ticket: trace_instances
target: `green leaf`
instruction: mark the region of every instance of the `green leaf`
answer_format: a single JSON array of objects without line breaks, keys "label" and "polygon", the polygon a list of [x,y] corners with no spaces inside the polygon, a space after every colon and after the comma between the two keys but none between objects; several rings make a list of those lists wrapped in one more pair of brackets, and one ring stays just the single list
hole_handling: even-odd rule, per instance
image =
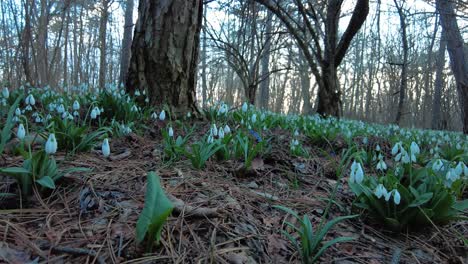
[{"label": "green leaf", "polygon": [[171,213],[174,207],[170,200],[166,196],[160,184],[159,178],[155,172],[149,172],[147,176],[148,181],[145,199],[145,206],[137,221],[136,236],[137,243],[141,243],[147,235],[151,246],[155,241],[158,245],[162,228],[167,218]]},{"label": "green leaf", "polygon": [[326,223],[322,228],[322,225],[318,231],[317,229],[317,234],[314,239],[313,248],[315,248],[318,244],[324,237],[327,232],[336,224],[340,222],[345,220],[354,218],[358,216],[359,215],[350,215],[346,216],[343,216],[335,218],[332,220]]},{"label": "green leaf", "polygon": [[0,154],[2,154],[5,146],[8,141],[9,140],[11,135],[11,131],[14,125],[14,122],[12,122],[13,117],[16,109],[17,108],[20,101],[22,100],[23,96],[19,96],[11,106],[8,113],[7,118],[5,121],[5,124],[1,132],[0,136]]},{"label": "green leaf", "polygon": [[339,237],[325,243],[315,255],[312,260],[311,263],[313,263],[318,260],[318,259],[325,251],[327,249],[331,246],[337,243],[347,242],[357,239],[354,237]]},{"label": "green leaf", "polygon": [[42,186],[51,189],[55,189],[55,184],[53,179],[49,176],[45,176],[41,178],[37,180],[36,179],[36,184],[37,183]]},{"label": "green leaf", "polygon": [[11,176],[15,176],[15,177],[21,174],[29,174],[30,172],[30,171],[24,168],[20,167],[9,167],[11,168],[0,169],[0,172]]},{"label": "green leaf", "polygon": [[416,198],[408,207],[417,207],[426,203],[429,202],[432,197],[433,197],[433,193],[425,193]]}]

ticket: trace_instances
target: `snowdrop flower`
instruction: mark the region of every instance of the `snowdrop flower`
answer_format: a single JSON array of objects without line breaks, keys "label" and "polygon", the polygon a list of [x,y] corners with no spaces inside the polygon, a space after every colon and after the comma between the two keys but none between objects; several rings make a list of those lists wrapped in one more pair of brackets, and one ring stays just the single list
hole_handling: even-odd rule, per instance
[{"label": "snowdrop flower", "polygon": [[242,111],[244,112],[247,112],[248,108],[248,105],[245,101],[242,107]]},{"label": "snowdrop flower", "polygon": [[61,113],[65,112],[65,108],[63,104],[61,104],[56,108],[58,109],[56,109],[59,114],[63,114]]},{"label": "snowdrop flower", "polygon": [[147,103],[149,103],[149,98],[147,96],[144,101]]},{"label": "snowdrop flower", "polygon": [[187,118],[191,118],[191,112],[189,112],[191,111],[187,112],[187,116],[186,114]]},{"label": "snowdrop flower", "polygon": [[368,143],[368,139],[369,138],[365,137],[362,139],[362,143],[365,145],[369,144]]},{"label": "snowdrop flower", "polygon": [[396,155],[399,151],[400,147],[401,149],[401,144],[403,143],[399,142],[395,144],[391,151],[392,156],[393,155]]},{"label": "snowdrop flower", "polygon": [[136,105],[134,105],[131,107],[131,111],[134,112],[138,112],[138,109]]},{"label": "snowdrop flower", "polygon": [[251,118],[251,121],[252,123],[256,123],[257,118],[256,120],[257,117],[256,114],[253,114]]},{"label": "snowdrop flower", "polygon": [[224,130],[220,127],[218,131],[218,137],[221,139],[223,139],[225,136]]},{"label": "snowdrop flower", "polygon": [[376,147],[376,151],[381,151],[381,149],[380,145],[377,145]]},{"label": "snowdrop flower", "polygon": [[26,134],[25,128],[24,128],[23,124],[20,124],[17,131],[17,136],[20,140],[24,139],[24,138]]},{"label": "snowdrop flower", "polygon": [[356,162],[357,161],[353,161],[351,168],[350,180],[351,184],[355,182],[359,184],[363,181],[364,177],[364,173],[361,164]]},{"label": "snowdrop flower", "polygon": [[260,119],[262,121],[263,121],[267,118],[266,117],[265,113],[262,113]]},{"label": "snowdrop flower", "polygon": [[162,121],[164,121],[166,117],[166,115],[165,110],[162,110],[159,116],[159,119]]},{"label": "snowdrop flower", "polygon": [[401,198],[400,194],[397,189],[395,189],[393,190],[394,202],[397,206],[398,205],[400,204]]},{"label": "snowdrop flower", "polygon": [[224,104],[222,104],[219,109],[218,112],[218,114],[225,114],[227,111],[227,106]]},{"label": "snowdrop flower", "polygon": [[30,105],[35,105],[35,99],[33,95],[31,94],[29,94],[25,99],[25,104]]},{"label": "snowdrop flower", "polygon": [[439,171],[443,169],[443,163],[441,159],[438,159],[433,163],[432,168],[434,171]]},{"label": "snowdrop flower", "polygon": [[97,113],[96,108],[93,108],[90,114],[91,119],[96,119],[97,117]]},{"label": "snowdrop flower", "polygon": [[446,175],[447,182],[448,181],[449,181],[453,183],[455,181],[459,179],[459,177],[454,169],[449,169]]},{"label": "snowdrop flower", "polygon": [[224,128],[224,132],[225,134],[229,134],[231,131],[230,127],[226,124]]},{"label": "snowdrop flower", "polygon": [[218,130],[216,124],[213,124],[211,128],[211,129],[210,133],[215,136],[218,136]]},{"label": "snowdrop flower", "polygon": [[4,87],[2,91],[2,94],[3,98],[8,99],[10,94],[9,93],[9,92],[8,88]]},{"label": "snowdrop flower", "polygon": [[382,196],[384,196],[385,193],[387,193],[387,191],[383,185],[381,184],[379,184],[376,188],[375,192],[374,193],[379,200]]},{"label": "snowdrop flower", "polygon": [[157,115],[154,111],[151,115],[151,118],[155,120],[159,117]]},{"label": "snowdrop flower", "polygon": [[244,119],[241,119],[241,125],[244,125]]},{"label": "snowdrop flower", "polygon": [[49,136],[45,146],[45,152],[48,154],[52,154],[56,153],[58,145],[54,134],[52,132]]},{"label": "snowdrop flower", "polygon": [[297,129],[294,131],[294,135],[295,137],[299,136],[299,133]]},{"label": "snowdrop flower", "polygon": [[41,123],[42,121],[42,120],[38,115],[35,119],[36,124],[37,123]]},{"label": "snowdrop flower", "polygon": [[73,104],[73,110],[77,111],[78,110],[80,109],[80,105],[78,101],[76,99]]},{"label": "snowdrop flower", "polygon": [[420,149],[417,143],[413,141],[410,146],[411,155],[412,154],[416,155],[420,154]]},{"label": "snowdrop flower", "polygon": [[102,153],[104,157],[108,157],[110,154],[110,148],[108,140],[108,138],[106,138],[103,140],[102,147]]},{"label": "snowdrop flower", "polygon": [[16,108],[15,113],[16,116],[20,116],[21,115],[21,111],[20,108]]},{"label": "snowdrop flower", "polygon": [[464,168],[466,167],[464,163],[460,161],[457,165],[454,170],[455,170],[456,174],[459,176],[464,172]]},{"label": "snowdrop flower", "polygon": [[25,111],[31,111],[32,109],[31,105],[27,105],[25,108]]},{"label": "snowdrop flower", "polygon": [[139,90],[136,90],[135,92],[135,96],[137,96],[137,97],[141,95]]},{"label": "snowdrop flower", "polygon": [[294,146],[298,146],[299,144],[298,140],[297,139],[293,139],[292,143],[293,143]]},{"label": "snowdrop flower", "polygon": [[213,139],[214,140],[212,135],[209,135],[207,140],[208,144],[209,144],[213,143]]},{"label": "snowdrop flower", "polygon": [[169,127],[168,132],[169,137],[173,137],[174,136],[174,132],[172,127]]},{"label": "snowdrop flower", "polygon": [[386,164],[383,160],[384,159],[380,159],[376,167],[377,170],[385,171],[387,169],[387,165]]},{"label": "snowdrop flower", "polygon": [[389,202],[388,201],[390,200],[392,192],[388,192],[387,190],[384,190],[383,195],[385,199],[385,201]]},{"label": "snowdrop flower", "polygon": [[79,112],[78,111],[74,111],[73,113],[73,117],[74,116],[78,117],[79,116]]}]

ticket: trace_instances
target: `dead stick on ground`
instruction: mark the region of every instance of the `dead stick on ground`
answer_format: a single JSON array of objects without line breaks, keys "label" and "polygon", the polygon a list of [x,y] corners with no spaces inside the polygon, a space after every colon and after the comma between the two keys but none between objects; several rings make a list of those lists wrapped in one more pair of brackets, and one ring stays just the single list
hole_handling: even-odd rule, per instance
[{"label": "dead stick on ground", "polygon": [[174,210],[175,212],[180,214],[182,212],[192,217],[201,217],[214,218],[218,217],[220,213],[220,209],[218,208],[195,207],[185,204],[185,202],[177,198],[170,194],[168,194],[168,198],[170,199],[174,206]]}]

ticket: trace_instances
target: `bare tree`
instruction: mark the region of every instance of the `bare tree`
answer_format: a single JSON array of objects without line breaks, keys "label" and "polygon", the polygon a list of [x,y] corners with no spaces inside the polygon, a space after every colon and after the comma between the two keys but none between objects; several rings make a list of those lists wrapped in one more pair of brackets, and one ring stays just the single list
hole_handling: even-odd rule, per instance
[{"label": "bare tree", "polygon": [[[338,26],[341,15],[341,10],[343,1],[339,0],[329,0],[326,4],[326,10],[317,10],[310,0],[305,4],[299,0],[295,0],[293,5],[286,4],[281,0],[255,0],[265,6],[279,18],[293,36],[299,46],[302,50],[306,58],[317,83],[319,88],[318,95],[318,105],[317,112],[322,115],[340,116],[342,112],[341,92],[337,76],[337,68],[341,63],[352,40],[363,24],[369,11],[369,0],[358,0],[354,8],[353,14],[347,27],[341,38],[338,40]],[[289,15],[293,12],[298,12],[300,15],[300,20],[296,17]],[[324,32],[322,32],[321,25],[324,25]],[[325,15],[321,15],[322,11],[325,11]]]},{"label": "bare tree", "polygon": [[403,5],[399,5],[397,0],[393,0],[398,11],[399,18],[400,22],[403,53],[403,61],[397,64],[402,67],[401,75],[399,91],[399,98],[397,112],[394,122],[399,125],[403,112],[405,98],[407,87],[408,63],[408,57],[409,47],[407,37],[407,29],[403,7]]},{"label": "bare tree", "polygon": [[127,78],[128,69],[130,60],[131,52],[132,37],[133,25],[133,18],[134,0],[128,0],[123,3],[125,12],[124,33],[122,41],[121,55],[120,72],[119,83],[123,83]]},{"label": "bare tree", "polygon": [[441,23],[447,42],[447,48],[449,55],[451,68],[456,81],[460,104],[463,123],[463,132],[468,135],[468,71],[467,56],[464,50],[464,42],[459,29],[456,18],[453,6],[453,3],[447,0],[436,0],[436,6],[440,16]]}]

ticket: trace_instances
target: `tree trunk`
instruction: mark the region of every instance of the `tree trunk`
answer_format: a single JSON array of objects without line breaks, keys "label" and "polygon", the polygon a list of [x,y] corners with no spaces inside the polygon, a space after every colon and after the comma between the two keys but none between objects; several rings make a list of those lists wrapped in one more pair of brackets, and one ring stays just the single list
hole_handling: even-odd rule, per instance
[{"label": "tree trunk", "polygon": [[441,129],[441,100],[443,84],[444,80],[443,79],[443,71],[445,63],[445,58],[446,44],[447,46],[445,35],[443,31],[441,36],[439,49],[437,57],[437,63],[436,78],[434,88],[433,106],[432,111],[432,121],[431,125],[432,129]]},{"label": "tree trunk", "polygon": [[127,78],[127,76],[129,65],[131,53],[132,38],[133,26],[133,20],[134,0],[127,0],[125,6],[125,12],[124,33],[122,43],[121,59],[120,64],[119,84],[124,83]]},{"label": "tree trunk", "polygon": [[103,89],[105,87],[106,77],[106,52],[107,48],[106,43],[107,29],[107,25],[109,13],[108,11],[109,7],[110,0],[102,0],[101,3],[102,4],[101,8],[100,21],[99,33],[100,53],[100,57],[99,76],[99,80],[98,82],[99,88]]},{"label": "tree trunk", "polygon": [[262,68],[261,78],[265,78],[263,82],[261,82],[260,87],[260,107],[266,110],[268,109],[269,99],[269,88],[270,84],[269,69],[270,60],[271,46],[272,22],[273,24],[273,13],[267,10],[266,33],[266,38],[267,38],[264,49],[263,54],[261,61],[261,70]]},{"label": "tree trunk", "polygon": [[409,48],[407,38],[406,25],[405,16],[403,12],[403,7],[398,5],[397,0],[393,0],[397,8],[399,16],[401,29],[401,34],[403,46],[403,57],[401,77],[400,84],[399,95],[399,99],[396,117],[394,123],[396,124],[400,124],[401,119],[403,112],[404,103],[407,87],[407,82],[408,60],[408,52]]},{"label": "tree trunk", "polygon": [[447,48],[449,55],[451,68],[455,78],[461,109],[461,114],[463,122],[463,132],[468,135],[468,71],[467,56],[464,51],[464,42],[459,30],[453,6],[453,3],[447,0],[436,0],[436,6],[440,16],[441,24],[447,40]]},{"label": "tree trunk", "polygon": [[206,9],[204,9],[203,20],[203,33],[202,56],[202,72],[201,76],[202,82],[202,106],[205,107],[207,106],[207,92],[208,88],[207,79],[207,29],[208,26],[206,16]]},{"label": "tree trunk", "polygon": [[47,0],[41,0],[40,5],[41,15],[40,13],[39,22],[37,40],[37,58],[38,66],[37,64],[38,69],[39,83],[42,86],[49,84],[48,73],[47,45],[48,31],[47,29],[49,21],[49,9]]},{"label": "tree trunk", "polygon": [[173,107],[177,114],[184,114],[187,110],[198,111],[196,105],[196,82],[200,34],[203,12],[203,1],[199,0],[139,0],[139,17],[136,25],[132,48],[132,54],[127,82],[127,89],[131,90],[148,88],[150,102],[154,105],[160,105],[166,103]]}]

